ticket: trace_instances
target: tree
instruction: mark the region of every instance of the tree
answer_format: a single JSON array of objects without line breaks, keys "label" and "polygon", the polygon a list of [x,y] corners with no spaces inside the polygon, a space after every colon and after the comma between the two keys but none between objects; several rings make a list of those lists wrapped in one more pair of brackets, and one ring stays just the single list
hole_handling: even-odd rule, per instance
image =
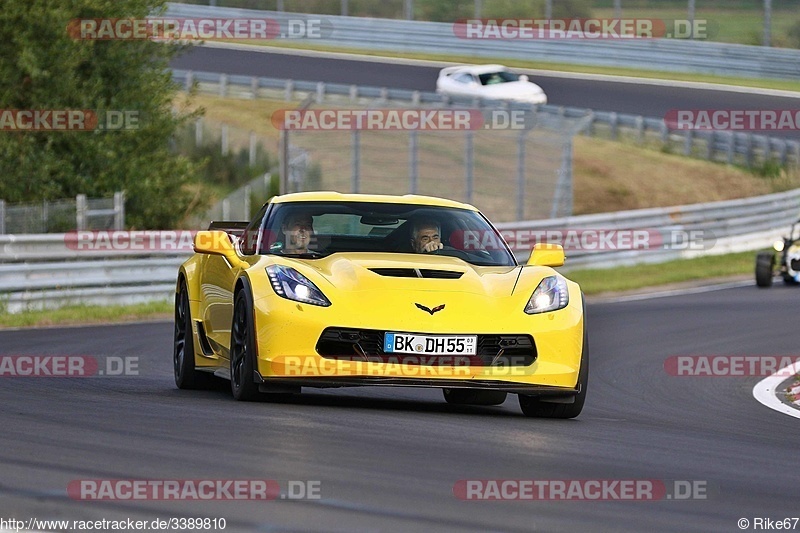
[{"label": "tree", "polygon": [[92,196],[104,196],[118,190],[126,190],[128,224],[138,228],[165,228],[173,226],[184,216],[190,200],[186,187],[196,170],[196,164],[174,154],[169,145],[178,125],[190,117],[189,113],[172,110],[177,88],[171,79],[168,60],[185,48],[181,45],[142,40],[77,40],[67,32],[71,20],[95,18],[143,18],[165,8],[162,0],[4,0],[0,16],[0,110],[92,110],[101,118],[112,112],[126,112],[139,123],[127,122],[133,129],[118,131],[0,131],[0,198],[10,202],[37,201],[69,197],[82,193]]}]

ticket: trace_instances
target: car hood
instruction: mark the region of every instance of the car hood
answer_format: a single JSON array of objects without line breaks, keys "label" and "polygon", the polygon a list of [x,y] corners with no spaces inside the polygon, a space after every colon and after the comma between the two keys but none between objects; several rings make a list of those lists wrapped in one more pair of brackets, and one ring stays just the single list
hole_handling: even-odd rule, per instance
[{"label": "car hood", "polygon": [[297,268],[314,282],[320,281],[319,288],[325,292],[337,291],[348,292],[392,291],[465,293],[491,297],[506,297],[512,295],[522,267],[500,267],[476,266],[456,258],[436,255],[408,254],[373,254],[335,254],[315,261],[302,261],[302,268]]},{"label": "car hood", "polygon": [[490,98],[514,98],[534,96],[544,93],[538,85],[528,82],[517,81],[493,85],[483,86],[481,92]]}]

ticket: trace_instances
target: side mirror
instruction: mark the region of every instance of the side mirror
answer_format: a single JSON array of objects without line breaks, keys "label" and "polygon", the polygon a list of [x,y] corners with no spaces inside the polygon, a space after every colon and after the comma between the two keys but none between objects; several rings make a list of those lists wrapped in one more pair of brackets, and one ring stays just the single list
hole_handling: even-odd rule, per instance
[{"label": "side mirror", "polygon": [[537,243],[534,247],[526,266],[543,266],[554,267],[563,266],[565,262],[565,254],[562,246],[558,244]]},{"label": "side mirror", "polygon": [[224,256],[233,267],[247,268],[251,265],[239,258],[227,232],[214,230],[212,231],[198,231],[195,235],[193,245],[195,253],[199,253]]},{"label": "side mirror", "polygon": [[519,81],[526,82],[530,81],[528,76],[523,74],[519,76]]},{"label": "side mirror", "polygon": [[233,245],[227,233],[223,231],[211,230],[213,231],[198,231],[195,235],[193,243],[194,251],[198,253],[227,256],[235,253]]}]

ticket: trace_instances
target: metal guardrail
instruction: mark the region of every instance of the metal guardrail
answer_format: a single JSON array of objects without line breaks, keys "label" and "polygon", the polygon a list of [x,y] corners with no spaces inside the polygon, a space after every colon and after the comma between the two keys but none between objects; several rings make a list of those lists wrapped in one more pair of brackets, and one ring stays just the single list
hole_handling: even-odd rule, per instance
[{"label": "metal guardrail", "polygon": [[[19,312],[29,308],[55,307],[72,303],[119,304],[153,300],[170,300],[174,291],[178,265],[192,252],[188,249],[163,251],[159,258],[153,250],[110,252],[77,250],[66,235],[49,234],[45,235],[0,235],[0,304],[10,312]],[[569,230],[641,230],[662,235],[696,233],[706,240],[704,246],[664,246],[645,250],[611,249],[599,251],[567,249],[567,270],[578,267],[610,267],[646,262],[662,262],[674,259],[758,249],[766,246],[785,233],[800,213],[800,189],[786,192],[739,200],[578,216],[557,219],[497,224],[501,232],[557,232],[562,235]],[[527,260],[527,250],[517,250],[518,259]],[[103,258],[99,261],[88,261],[93,255]],[[79,260],[63,261],[67,258]]]},{"label": "metal guardrail", "polygon": [[188,89],[196,82],[202,91],[211,92],[223,97],[281,97],[287,101],[297,98],[313,97],[320,104],[328,97],[341,97],[354,103],[362,99],[399,102],[404,104],[481,107],[512,107],[538,113],[538,119],[586,118],[587,126],[583,133],[594,136],[605,136],[614,140],[629,138],[639,143],[654,141],[684,155],[730,164],[739,164],[750,167],[759,162],[774,161],[782,165],[789,164],[800,165],[800,141],[741,132],[693,130],[672,130],[662,118],[594,111],[590,109],[547,105],[535,107],[523,104],[511,104],[491,100],[451,97],[429,92],[304,81],[179,70],[173,70],[173,79]]},{"label": "metal guardrail", "polygon": [[169,3],[167,15],[172,17],[199,18],[270,18],[280,22],[282,30],[290,21],[323,20],[329,21],[332,31],[312,40],[315,44],[381,51],[431,53],[490,58],[534,59],[544,62],[631,68],[676,72],[689,72],[716,75],[797,80],[800,75],[800,50],[672,39],[560,39],[556,40],[522,39],[465,39],[457,37],[453,24],[443,23],[335,16],[325,16]]}]

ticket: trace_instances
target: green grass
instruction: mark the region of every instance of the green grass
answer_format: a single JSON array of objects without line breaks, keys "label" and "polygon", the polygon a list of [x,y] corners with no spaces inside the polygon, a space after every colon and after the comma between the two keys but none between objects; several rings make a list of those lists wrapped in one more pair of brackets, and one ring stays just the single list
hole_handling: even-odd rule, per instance
[{"label": "green grass", "polygon": [[499,57],[483,57],[422,53],[399,53],[387,51],[367,51],[359,49],[271,41],[267,42],[249,41],[245,44],[253,44],[281,48],[347,53],[368,56],[390,57],[470,64],[479,63],[500,63],[513,68],[548,70],[563,72],[636,77],[643,78],[731,85],[747,87],[800,92],[800,81],[734,77],[640,69],[616,67],[603,67],[584,65],[553,63],[540,61],[511,59]]},{"label": "green grass", "polygon": [[33,310],[15,314],[4,312],[0,313],[0,327],[12,328],[16,327],[49,326],[81,324],[95,324],[162,319],[172,319],[173,303],[166,300],[139,304],[120,306],[99,306],[83,305],[63,307],[55,310]]},{"label": "green grass", "polygon": [[649,287],[692,281],[739,276],[753,273],[756,252],[743,252],[739,253],[672,261],[658,264],[649,264],[609,269],[584,269],[565,272],[566,277],[580,284],[585,294],[596,294],[627,291]]}]

